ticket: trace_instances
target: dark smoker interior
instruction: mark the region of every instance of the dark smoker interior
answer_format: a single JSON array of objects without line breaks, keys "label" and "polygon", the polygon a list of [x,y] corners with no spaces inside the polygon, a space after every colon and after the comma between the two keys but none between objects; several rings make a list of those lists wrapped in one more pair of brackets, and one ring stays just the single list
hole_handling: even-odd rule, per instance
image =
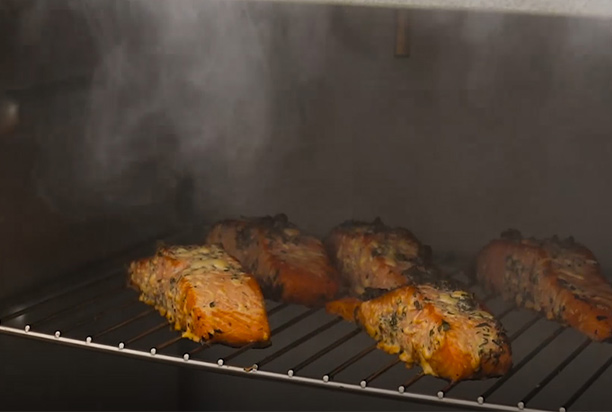
[{"label": "dark smoker interior", "polygon": [[[606,271],[612,269],[612,235],[606,225],[612,205],[612,115],[612,24],[606,19],[469,11],[408,9],[409,56],[395,57],[396,9],[294,3],[187,0],[13,1],[0,1],[0,98],[19,105],[19,123],[13,132],[0,134],[0,305],[3,314],[35,295],[88,275],[88,269],[140,244],[154,245],[160,238],[229,217],[286,213],[297,225],[319,236],[346,219],[381,220],[408,228],[440,256],[472,257],[483,245],[509,227],[534,236],[572,236],[592,249]],[[0,405],[3,410],[110,410],[239,409],[262,410],[460,410],[458,405],[395,398],[212,372],[0,334]],[[580,342],[580,336],[570,331],[513,379],[525,382],[502,388],[498,403],[516,406],[514,393],[536,384]],[[534,402],[534,408],[559,408],[549,397],[568,398],[612,353],[609,344],[589,347],[589,358],[563,372],[584,379],[555,381]],[[573,405],[580,410],[602,410],[612,402],[607,386],[612,378],[612,368],[606,369]],[[519,354],[554,329],[551,321],[525,337],[516,350]],[[351,372],[358,381],[392,358],[374,352],[370,360],[376,367],[358,366]],[[387,384],[393,388],[414,374],[398,364]],[[436,394],[441,382],[426,377],[413,391]],[[477,396],[482,383],[467,382],[465,392]],[[359,348],[355,341],[347,346],[345,357]],[[358,344],[372,343],[363,335]]]}]

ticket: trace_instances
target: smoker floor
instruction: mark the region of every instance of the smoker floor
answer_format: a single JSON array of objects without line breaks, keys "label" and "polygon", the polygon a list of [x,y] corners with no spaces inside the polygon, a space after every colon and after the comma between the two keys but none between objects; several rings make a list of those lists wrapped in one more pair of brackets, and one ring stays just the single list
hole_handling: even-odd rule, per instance
[{"label": "smoker floor", "polygon": [[13,309],[0,318],[0,332],[24,337],[175,364],[256,378],[285,380],[300,384],[332,387],[339,390],[356,391],[373,395],[399,398],[486,410],[610,410],[612,396],[605,386],[612,380],[612,345],[592,342],[573,330],[546,320],[534,313],[517,309],[473,285],[459,272],[452,272],[479,296],[504,325],[512,344],[514,367],[506,376],[496,379],[463,382],[453,385],[443,380],[422,375],[418,368],[408,369],[394,357],[376,349],[373,340],[350,324],[328,314],[322,309],[310,309],[299,306],[267,302],[272,332],[272,344],[265,348],[250,347],[232,348],[220,345],[204,346],[181,338],[156,311],[139,301],[137,293],[126,287],[125,261],[99,273],[97,277],[83,276],[88,282],[59,288],[51,295],[42,294],[30,303]]}]

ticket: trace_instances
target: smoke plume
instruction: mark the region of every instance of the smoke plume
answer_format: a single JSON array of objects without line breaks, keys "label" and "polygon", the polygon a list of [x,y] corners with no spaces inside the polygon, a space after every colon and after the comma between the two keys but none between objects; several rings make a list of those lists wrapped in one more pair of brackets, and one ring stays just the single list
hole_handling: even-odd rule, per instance
[{"label": "smoke plume", "polygon": [[[294,44],[306,46],[295,53],[295,65],[303,65],[296,73],[302,77],[316,71],[316,47],[319,26],[305,25],[291,8],[284,14],[272,13],[276,8],[273,4],[189,0],[130,0],[103,2],[64,2],[78,19],[86,23],[83,27],[90,39],[96,60],[90,87],[80,105],[64,109],[76,111],[73,116],[85,119],[81,132],[74,136],[62,136],[59,147],[46,147],[43,166],[38,174],[40,193],[62,212],[84,217],[98,213],[112,213],[169,202],[188,186],[209,200],[211,208],[222,207],[223,199],[230,197],[235,204],[248,204],[252,188],[244,179],[257,173],[258,165],[265,160],[270,133],[274,69],[269,66],[274,46],[271,35],[276,26],[286,30],[280,35]],[[47,3],[36,6],[40,15],[47,15],[54,6]]]}]

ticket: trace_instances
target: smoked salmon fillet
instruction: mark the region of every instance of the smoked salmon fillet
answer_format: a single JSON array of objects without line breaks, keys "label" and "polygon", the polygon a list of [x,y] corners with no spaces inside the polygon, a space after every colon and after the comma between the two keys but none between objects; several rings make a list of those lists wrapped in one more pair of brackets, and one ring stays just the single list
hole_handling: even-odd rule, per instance
[{"label": "smoked salmon fillet", "polygon": [[453,381],[469,379],[480,379],[504,375],[512,366],[511,348],[504,331],[499,322],[476,301],[471,294],[453,287],[450,283],[443,281],[437,283],[406,286],[400,287],[369,300],[349,298],[327,303],[327,311],[359,324],[369,336],[378,341],[378,348],[390,354],[399,354],[399,358],[410,368],[415,364],[420,365],[424,373]]},{"label": "smoked salmon fillet", "polygon": [[391,354],[399,354],[400,359],[410,367],[415,364],[420,365],[425,373],[453,381],[500,376],[507,372],[512,364],[511,348],[501,324],[468,292],[463,290],[452,282],[442,278],[442,274],[432,263],[430,248],[421,244],[411,232],[402,228],[389,228],[378,219],[371,223],[349,221],[333,229],[325,242],[353,296],[326,304],[328,312],[342,316],[346,320],[355,321],[377,342],[379,348]]},{"label": "smoked salmon fillet", "polygon": [[280,214],[273,217],[247,218],[221,221],[215,224],[209,233],[207,242],[220,244],[228,253],[234,257],[257,278],[267,298],[309,306],[321,305],[337,296],[339,285],[338,276],[320,240],[303,232],[296,226],[288,221],[287,216]]},{"label": "smoked salmon fillet", "polygon": [[500,239],[493,240],[479,252],[476,262],[476,275],[478,280],[490,290],[501,294],[504,299],[514,302],[517,306],[537,311],[544,314],[548,319],[559,321],[576,329],[596,341],[612,341],[612,285],[603,275],[599,264],[593,253],[583,245],[570,238],[562,240],[556,237],[544,239],[524,238],[519,231],[510,230],[503,233]]},{"label": "smoked salmon fillet", "polygon": [[241,265],[216,244],[206,246],[181,246],[159,247],[155,256],[130,263],[130,283],[141,292],[140,300],[154,307],[174,325],[175,329],[183,331],[183,336],[197,342],[216,342],[234,346],[239,346],[256,342],[267,342],[271,336],[263,296],[257,281],[242,269]]},{"label": "smoked salmon fillet", "polygon": [[378,217],[374,222],[370,223],[357,221],[348,221],[334,228],[325,240],[326,247],[334,264],[338,269],[343,280],[352,295],[361,295],[368,289],[391,289],[411,283],[419,283],[418,277],[433,277],[438,275],[438,271],[434,266],[431,260],[431,247],[422,244],[409,230],[399,227],[395,228],[386,226]]}]

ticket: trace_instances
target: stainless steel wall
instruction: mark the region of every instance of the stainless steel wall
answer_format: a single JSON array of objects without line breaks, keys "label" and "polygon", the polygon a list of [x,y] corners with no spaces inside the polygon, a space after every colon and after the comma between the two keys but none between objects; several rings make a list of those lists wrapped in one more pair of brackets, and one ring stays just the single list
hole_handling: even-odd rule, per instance
[{"label": "stainless steel wall", "polygon": [[[116,5],[93,16],[74,5],[81,2],[58,2],[2,27],[13,27],[15,36],[4,36],[1,86],[14,89],[56,80],[82,79],[91,89],[44,95],[23,92],[23,126],[16,136],[2,140],[3,211],[1,217],[5,272],[33,273],[62,259],[62,269],[75,261],[72,245],[94,249],[93,243],[106,242],[102,248],[127,242],[132,232],[170,226],[187,213],[174,208],[185,188],[193,188],[198,215],[213,219],[229,215],[285,212],[304,227],[321,234],[343,219],[382,217],[386,222],[407,226],[437,250],[470,254],[509,226],[533,235],[571,234],[594,249],[607,268],[612,265],[607,246],[612,236],[603,228],[612,200],[609,190],[612,121],[610,115],[612,74],[611,27],[609,21],[457,12],[414,11],[411,15],[412,50],[410,59],[393,58],[394,16],[390,10],[263,4],[225,6],[214,2],[132,2],[128,11]],[[114,28],[116,33],[103,44],[98,37]]]},{"label": "stainless steel wall", "polygon": [[[99,259],[124,249],[148,236],[152,236],[176,226],[173,210],[175,199],[171,196],[120,210],[97,207],[102,197],[88,203],[78,201],[79,188],[71,186],[81,172],[70,165],[76,162],[89,162],[90,153],[84,152],[81,145],[90,115],[90,80],[98,60],[85,21],[61,1],[42,13],[42,4],[35,2],[28,7],[16,9],[0,9],[0,95],[18,103],[20,124],[14,132],[0,137],[0,289],[0,300],[14,296],[50,281],[57,276],[93,260]],[[95,214],[86,212],[95,209]]]},{"label": "stainless steel wall", "polygon": [[[301,48],[292,47],[290,39],[278,39],[271,54],[282,63],[275,74],[274,123],[259,160],[256,174],[232,183],[250,189],[249,213],[263,213],[271,209],[285,211],[302,225],[323,233],[332,225],[348,217],[363,218],[381,217],[391,223],[407,226],[437,250],[471,254],[505,228],[513,227],[534,235],[573,235],[591,247],[609,269],[612,263],[609,247],[611,236],[605,228],[612,200],[608,189],[612,172],[610,160],[612,59],[610,22],[504,15],[416,12],[412,14],[412,56],[398,61],[392,57],[393,21],[392,12],[353,9],[329,11],[330,31],[324,39],[313,38],[316,47],[303,53],[317,55],[319,72],[313,76],[303,76]],[[244,202],[227,197],[230,212],[244,212]],[[324,18],[313,10],[303,18]]]},{"label": "stainless steel wall", "polygon": [[[405,225],[437,251],[469,255],[509,226],[533,235],[573,235],[593,249],[607,268],[612,268],[611,235],[606,229],[610,207],[612,108],[612,26],[607,21],[455,12],[414,11],[411,15],[412,52],[409,59],[393,58],[394,16],[390,10],[261,4],[245,7],[208,1],[199,15],[195,3],[173,10],[173,2],[132,2],[129,16],[116,27],[142,27],[142,31],[116,30],[109,49],[96,39],[99,20],[87,21],[75,2],[53,2],[52,10],[35,7],[18,18],[4,13],[0,31],[0,86],[21,103],[21,129],[0,141],[0,299],[16,296],[87,261],[107,255],[149,235],[180,226],[196,216],[212,220],[234,214],[286,213],[297,223],[320,235],[343,219],[382,217],[387,223]],[[233,383],[211,375],[203,381],[188,381],[191,395],[184,405],[217,408],[238,408],[237,397],[197,391],[199,384],[229,392]],[[67,353],[45,361],[46,345],[8,360],[7,370],[21,371],[23,358],[36,352],[35,366],[52,371],[72,356]],[[115,66],[99,71],[109,55],[128,65],[130,77],[117,80],[111,75]],[[71,380],[39,399],[56,400],[59,410],[83,403],[61,402],[58,393],[70,394]],[[289,407],[294,395],[282,401],[260,399],[249,408]],[[150,373],[176,383],[179,375],[169,367]],[[139,378],[125,360],[112,360],[114,367]],[[256,383],[247,391],[254,394],[274,390],[276,386]],[[179,405],[175,386],[159,405]],[[317,400],[327,406],[344,397],[331,393]],[[134,120],[136,127],[114,129],[113,121],[126,127],[122,119]],[[22,345],[3,339],[10,351]],[[154,102],[154,110],[143,110],[144,101]],[[16,407],[19,392],[7,393]],[[99,143],[114,137],[122,136],[111,145]],[[116,17],[122,8],[103,12]],[[190,28],[185,33],[173,30],[180,25]],[[194,27],[201,27],[206,36],[197,36]],[[72,376],[86,376],[76,368]],[[342,405],[357,405],[346,399]]]}]

